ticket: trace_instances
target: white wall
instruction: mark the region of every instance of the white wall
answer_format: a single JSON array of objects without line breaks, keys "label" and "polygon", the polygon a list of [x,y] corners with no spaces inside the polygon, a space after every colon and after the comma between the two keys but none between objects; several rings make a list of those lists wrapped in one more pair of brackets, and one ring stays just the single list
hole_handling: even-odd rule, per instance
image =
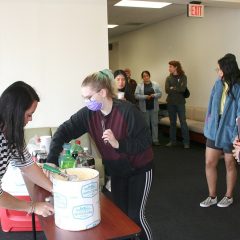
[{"label": "white wall", "polygon": [[[240,65],[240,34],[238,24],[240,21],[240,9],[209,8],[205,8],[205,18],[189,18],[185,15],[178,16],[148,27],[121,36],[121,37],[113,39],[109,42],[118,42],[118,49],[119,65],[112,69],[130,67],[132,71],[132,77],[139,82],[141,81],[140,73],[144,70],[149,70],[151,74],[151,79],[160,83],[161,88],[164,90],[165,79],[168,74],[168,62],[171,60],[180,60],[188,78],[188,85],[192,94],[187,101],[187,105],[202,106],[207,106],[209,96],[212,87],[216,78],[216,73],[214,70],[217,64],[217,60],[226,53],[230,52],[235,54]],[[162,100],[166,100],[166,94],[164,93]],[[115,55],[112,51],[111,55]]]},{"label": "white wall", "polygon": [[108,67],[107,0],[0,0],[0,78],[1,82],[0,89],[0,93],[9,85],[13,82],[18,80],[22,80],[32,85],[40,95],[41,101],[37,110],[33,117],[33,122],[27,127],[44,126],[57,126],[84,105],[80,93],[80,89],[81,83],[85,76],[93,72]]}]

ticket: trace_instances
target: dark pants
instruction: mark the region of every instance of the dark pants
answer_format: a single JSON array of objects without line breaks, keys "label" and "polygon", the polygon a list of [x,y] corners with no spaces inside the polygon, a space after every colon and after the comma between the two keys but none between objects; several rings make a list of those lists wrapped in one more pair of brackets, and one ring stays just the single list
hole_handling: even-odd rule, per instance
[{"label": "dark pants", "polygon": [[184,144],[189,144],[189,130],[186,121],[186,115],[185,104],[177,104],[179,105],[172,104],[168,104],[168,110],[170,122],[170,141],[174,143],[175,141],[176,143],[176,134],[177,116],[178,116],[180,122],[182,135]]},{"label": "dark pants", "polygon": [[148,171],[148,172],[135,175],[129,177],[125,177],[111,176],[111,191],[113,200],[115,204],[137,224],[142,228],[140,239],[148,240],[152,239],[152,233],[150,228],[146,220],[145,213],[145,208],[152,181],[152,170]]}]

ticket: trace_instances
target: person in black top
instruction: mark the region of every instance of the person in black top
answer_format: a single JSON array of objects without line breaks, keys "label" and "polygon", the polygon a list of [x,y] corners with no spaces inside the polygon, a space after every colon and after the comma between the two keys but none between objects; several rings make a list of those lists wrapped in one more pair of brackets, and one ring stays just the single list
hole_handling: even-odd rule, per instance
[{"label": "person in black top", "polygon": [[127,100],[135,104],[136,102],[134,95],[131,90],[127,79],[127,76],[123,70],[116,70],[114,73],[114,79],[115,79],[117,84],[117,88],[119,92],[123,92],[125,97],[121,98]]},{"label": "person in black top", "polygon": [[[1,180],[5,173],[10,162],[14,166],[20,168],[22,173],[32,182],[51,192],[52,190],[52,184],[51,182],[33,160],[25,145],[24,136],[24,126],[30,121],[32,121],[32,116],[35,111],[40,100],[34,89],[29,85],[21,81],[18,81],[9,86],[2,94],[0,98],[0,183],[1,184]],[[2,190],[1,186],[0,184],[0,206],[2,208],[24,211],[28,213],[34,213],[46,217],[53,214],[54,210],[51,204],[44,202],[29,202],[20,200]]]},{"label": "person in black top", "polygon": [[102,157],[106,170],[111,177],[111,191],[114,203],[119,207],[142,228],[140,239],[152,239],[151,230],[145,218],[145,208],[152,181],[152,173],[153,153],[151,145],[151,137],[149,129],[141,113],[136,106],[126,101],[118,100],[114,91],[114,78],[110,70],[104,70],[92,74],[86,77],[82,84],[81,91],[83,99],[85,100],[86,106],[73,115],[58,128],[52,139],[49,153],[47,161],[58,165],[58,158],[63,144],[77,138],[88,132],[95,142]]},{"label": "person in black top", "polygon": [[133,79],[131,77],[131,70],[129,68],[125,68],[124,71],[127,77],[128,78],[126,78],[130,88],[131,93],[134,95],[137,85],[137,82]]},{"label": "person in black top", "polygon": [[165,90],[168,95],[166,100],[167,104],[170,122],[170,142],[165,146],[170,147],[175,146],[177,142],[176,137],[177,115],[180,122],[183,140],[183,144],[185,149],[191,148],[190,147],[189,130],[187,125],[186,118],[186,112],[185,105],[186,101],[183,94],[187,86],[187,77],[184,72],[182,68],[181,63],[174,60],[169,62],[169,69],[170,75],[166,79],[165,86]]}]

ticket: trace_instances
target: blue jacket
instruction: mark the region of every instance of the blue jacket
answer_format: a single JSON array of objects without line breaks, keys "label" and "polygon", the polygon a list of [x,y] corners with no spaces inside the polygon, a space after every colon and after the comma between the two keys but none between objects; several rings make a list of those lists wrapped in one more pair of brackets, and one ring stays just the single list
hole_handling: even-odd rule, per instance
[{"label": "blue jacket", "polygon": [[207,112],[205,121],[204,132],[205,137],[211,140],[215,140],[215,146],[221,148],[230,144],[231,144],[237,135],[237,131],[236,120],[237,116],[240,116],[240,84],[235,84],[232,88],[232,92],[235,98],[234,100],[230,93],[230,95],[227,95],[226,101],[224,107],[223,113],[221,117],[220,122],[219,120],[220,104],[222,95],[223,87],[221,80],[217,80],[212,90],[210,98]]},{"label": "blue jacket", "polygon": [[[135,98],[139,100],[139,107],[142,112],[146,112],[146,103],[147,95],[144,95],[144,83],[140,83],[142,84],[138,84],[135,91]],[[162,96],[162,92],[161,92],[159,84],[155,82],[151,81],[152,85],[152,87],[155,93],[154,94],[154,111],[158,111],[159,110],[159,106],[158,99]]]}]

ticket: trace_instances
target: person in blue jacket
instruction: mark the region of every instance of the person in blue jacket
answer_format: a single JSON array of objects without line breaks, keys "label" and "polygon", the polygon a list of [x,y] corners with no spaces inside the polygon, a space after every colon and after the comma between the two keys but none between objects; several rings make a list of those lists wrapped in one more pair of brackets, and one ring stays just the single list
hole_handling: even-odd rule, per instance
[{"label": "person in blue jacket", "polygon": [[[236,117],[240,115],[240,71],[234,55],[227,54],[222,58],[218,60],[218,65],[216,70],[219,77],[212,90],[209,102],[204,129],[204,134],[207,139],[206,144],[206,169],[205,167],[207,181],[208,185],[209,195],[204,201],[200,203],[200,207],[208,207],[215,204],[219,207],[227,207],[233,203],[233,190],[236,182],[237,176],[236,162],[235,161],[232,153],[233,147],[233,142],[237,134]],[[226,169],[226,179],[227,189],[225,195],[222,200],[218,202],[216,189],[217,179],[217,166],[222,153],[224,153],[224,157]]]}]

